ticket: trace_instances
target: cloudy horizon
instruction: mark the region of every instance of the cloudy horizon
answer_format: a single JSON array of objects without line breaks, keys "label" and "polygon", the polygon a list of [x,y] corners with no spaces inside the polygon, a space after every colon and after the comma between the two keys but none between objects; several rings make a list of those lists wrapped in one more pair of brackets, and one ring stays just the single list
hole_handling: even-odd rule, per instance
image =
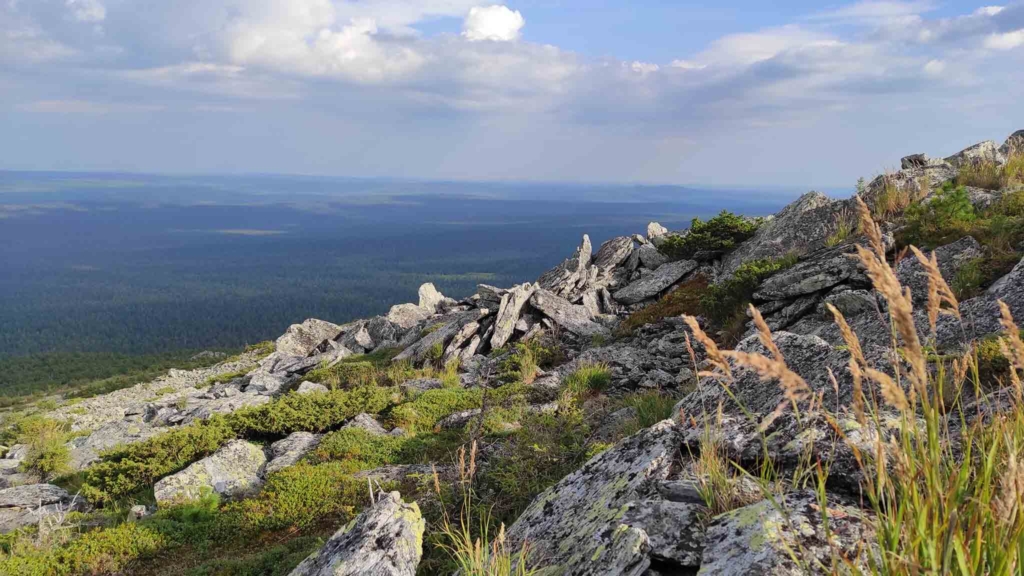
[{"label": "cloudy horizon", "polygon": [[999,141],[1024,124],[1024,4],[874,1],[830,5],[801,1],[770,8],[748,1],[722,1],[712,9],[686,3],[542,1],[497,4],[467,0],[144,0],[0,0],[0,170],[51,170],[177,173],[280,173],[413,179],[671,183],[684,185],[841,186],[898,164],[899,157],[916,151],[942,157],[984,138]]}]

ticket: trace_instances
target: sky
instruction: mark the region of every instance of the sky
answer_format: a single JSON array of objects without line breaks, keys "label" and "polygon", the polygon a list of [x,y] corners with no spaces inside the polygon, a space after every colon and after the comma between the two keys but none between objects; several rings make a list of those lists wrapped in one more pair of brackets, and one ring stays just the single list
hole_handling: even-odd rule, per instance
[{"label": "sky", "polygon": [[854,181],[898,166],[900,156],[919,152],[943,157],[982,139],[1001,141],[1024,124],[1024,1],[1001,5],[959,1],[765,2],[761,0],[676,1],[530,0],[500,4],[465,0],[0,0],[0,169],[171,173],[279,173],[442,180],[644,183],[725,186],[851,187]]}]

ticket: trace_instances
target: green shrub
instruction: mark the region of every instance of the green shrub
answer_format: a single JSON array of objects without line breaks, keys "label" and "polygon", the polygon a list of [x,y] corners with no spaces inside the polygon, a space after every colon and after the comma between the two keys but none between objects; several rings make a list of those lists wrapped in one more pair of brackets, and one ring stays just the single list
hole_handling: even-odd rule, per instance
[{"label": "green shrub", "polygon": [[369,469],[395,463],[407,438],[376,435],[359,428],[346,428],[326,435],[311,455],[310,460],[320,462],[334,461],[350,463],[350,471]]},{"label": "green shrub", "polygon": [[322,546],[323,542],[320,538],[308,536],[291,539],[281,544],[274,545],[251,554],[211,560],[189,570],[188,576],[286,576],[304,559]]},{"label": "green shrub", "polygon": [[390,413],[389,419],[392,424],[410,432],[420,432],[432,430],[438,421],[448,415],[461,411],[481,407],[483,394],[481,389],[443,388],[425,391],[413,400],[395,407]]},{"label": "green shrub", "polygon": [[164,538],[153,530],[134,523],[125,523],[112,528],[90,531],[63,545],[50,548],[32,548],[6,556],[0,555],[0,574],[7,576],[63,576],[122,573],[132,562],[156,552],[164,543]]},{"label": "green shrub", "polygon": [[724,210],[720,214],[705,222],[698,218],[693,219],[688,233],[684,236],[669,235],[659,247],[661,252],[674,259],[690,259],[702,252],[717,255],[724,251],[729,251],[736,247],[739,243],[752,237],[763,222],[761,218],[749,219]]},{"label": "green shrub", "polygon": [[305,379],[317,383],[321,383],[333,389],[360,386],[377,386],[378,367],[373,363],[366,361],[340,363],[330,367],[324,366],[313,370],[306,374]]},{"label": "green shrub", "polygon": [[520,382],[526,384],[532,383],[536,376],[538,368],[535,352],[536,347],[524,342],[516,343],[513,351],[499,363],[498,372],[498,379],[504,383]]},{"label": "green shrub", "polygon": [[654,303],[633,313],[616,327],[616,334],[621,335],[627,335],[644,325],[653,323],[666,318],[680,316],[684,314],[697,315],[701,313],[700,306],[700,298],[708,288],[709,282],[704,275],[699,275],[686,281]]},{"label": "green shrub", "polygon": [[607,365],[602,363],[584,363],[564,378],[563,385],[566,391],[576,400],[581,400],[589,396],[602,393],[611,384],[611,373]]},{"label": "green shrub", "polygon": [[27,446],[27,453],[21,467],[26,471],[36,473],[45,478],[61,475],[69,470],[70,454],[66,444],[74,435],[71,431],[69,422],[56,420],[39,415],[14,417],[8,428],[1,437],[4,444],[23,444]]},{"label": "green shrub", "polygon": [[797,260],[795,256],[788,256],[780,259],[763,259],[746,262],[737,269],[730,278],[708,287],[700,297],[699,306],[701,313],[707,317],[714,326],[722,328],[733,337],[735,331],[731,324],[739,323],[740,330],[746,320],[745,309],[757,287],[766,279],[779,271],[794,265]]},{"label": "green shrub", "polygon": [[950,287],[953,291],[957,299],[960,301],[976,296],[980,291],[981,286],[985,279],[985,274],[982,269],[985,263],[985,258],[979,258],[963,263],[950,283]]},{"label": "green shrub", "polygon": [[902,232],[904,242],[924,248],[931,249],[957,240],[970,233],[977,218],[977,215],[965,188],[961,186],[955,187],[947,183],[926,202],[912,204],[906,211],[907,226]]},{"label": "green shrub", "polygon": [[324,432],[363,412],[374,414],[380,412],[392,404],[398,397],[398,389],[366,386],[345,390],[333,390],[325,392],[306,394],[289,393],[270,403],[237,411],[229,415],[229,420],[237,435],[243,437],[282,437],[297,431]]}]

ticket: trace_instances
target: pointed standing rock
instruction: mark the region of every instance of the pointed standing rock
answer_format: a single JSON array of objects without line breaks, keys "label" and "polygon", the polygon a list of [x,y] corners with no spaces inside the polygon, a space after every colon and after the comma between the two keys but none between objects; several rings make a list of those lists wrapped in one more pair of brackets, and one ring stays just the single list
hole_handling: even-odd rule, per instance
[{"label": "pointed standing rock", "polygon": [[494,326],[494,331],[490,342],[491,348],[499,348],[505,345],[513,334],[515,327],[523,308],[537,289],[536,285],[527,283],[519,286],[515,286],[502,296]]}]

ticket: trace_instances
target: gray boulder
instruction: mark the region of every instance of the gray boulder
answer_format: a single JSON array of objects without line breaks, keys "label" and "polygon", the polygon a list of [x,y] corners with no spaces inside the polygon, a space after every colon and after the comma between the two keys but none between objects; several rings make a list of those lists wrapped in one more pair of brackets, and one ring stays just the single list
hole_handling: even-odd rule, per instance
[{"label": "gray boulder", "polygon": [[377,421],[374,417],[366,413],[361,413],[354,417],[345,424],[341,429],[351,429],[356,428],[361,429],[374,436],[382,436],[388,433]]},{"label": "gray boulder", "polygon": [[455,312],[443,317],[436,327],[432,327],[429,333],[413,342],[394,358],[399,361],[404,360],[423,361],[430,352],[437,346],[441,346],[442,354],[446,344],[461,330],[468,324],[480,320],[486,314],[486,310],[474,309],[463,312]]},{"label": "gray boulder", "polygon": [[722,263],[722,279],[731,276],[743,263],[761,259],[777,259],[789,254],[803,255],[824,247],[826,239],[832,234],[835,220],[845,210],[852,214],[852,203],[848,201],[835,201],[818,192],[809,192],[784,208],[770,220],[761,225],[754,237],[744,242],[735,250],[724,257]]},{"label": "gray boulder", "polygon": [[379,495],[379,500],[347,525],[336,532],[319,551],[308,557],[291,572],[289,576],[415,576],[422,553],[422,542],[425,523],[416,504],[403,502],[398,491]]},{"label": "gray boulder", "polygon": [[652,273],[632,282],[612,295],[615,300],[624,304],[635,304],[656,297],[698,267],[698,262],[691,260],[683,260],[662,265]]},{"label": "gray boulder", "polygon": [[439,312],[438,307],[447,299],[435,287],[432,283],[424,283],[418,288],[419,307],[434,313]]},{"label": "gray boulder", "polygon": [[677,566],[695,568],[701,565],[702,551],[704,547],[704,535],[703,518],[707,513],[707,509],[701,504],[686,503],[663,500],[642,500],[627,503],[620,524],[641,530],[648,535],[650,547],[649,555],[657,561]]},{"label": "gray boulder", "polygon": [[[785,516],[775,504],[766,500],[715,517],[707,528],[700,573],[728,576],[779,576],[830,575],[834,560],[838,556],[852,562],[858,573],[870,573],[868,558],[874,535],[870,522],[861,510],[836,502],[828,502],[828,524],[824,520],[815,492],[803,491],[780,498],[779,506],[787,511]],[[800,564],[794,561],[794,556],[800,560]]]},{"label": "gray boulder", "polygon": [[304,381],[297,387],[296,392],[300,394],[307,394],[327,392],[329,389],[324,385],[307,381]]},{"label": "gray boulder", "polygon": [[650,565],[651,540],[641,527],[622,523],[622,517],[646,484],[666,477],[679,450],[679,438],[673,423],[667,420],[626,439],[591,459],[582,467],[539,495],[507,531],[508,549],[519,550],[524,542],[529,542],[531,558],[542,559],[544,568],[560,573],[580,575],[615,574],[638,576]]},{"label": "gray boulder", "polygon": [[47,518],[55,514],[79,510],[85,505],[80,499],[72,497],[66,490],[50,484],[32,484],[0,489],[0,535],[26,527],[40,524]]},{"label": "gray boulder", "polygon": [[1005,159],[996,144],[991,141],[984,141],[971,146],[945,159],[946,162],[958,169],[966,165],[983,162],[988,162],[1003,163]]},{"label": "gray boulder", "polygon": [[323,436],[307,432],[295,432],[286,437],[271,444],[271,459],[264,469],[264,477],[277,471],[294,465],[303,457],[318,446]]},{"label": "gray boulder", "polygon": [[490,344],[492,348],[499,348],[505,345],[512,336],[523,309],[537,288],[534,284],[527,283],[510,288],[501,298],[494,324],[494,331],[491,337]]},{"label": "gray boulder", "polygon": [[606,335],[610,333],[608,329],[592,320],[591,314],[586,307],[573,304],[555,294],[544,289],[537,289],[530,298],[530,304],[562,328],[578,336],[589,337],[597,335]]},{"label": "gray boulder", "polygon": [[618,266],[627,260],[633,250],[633,238],[628,236],[611,238],[600,246],[597,252],[593,257],[593,266],[603,270],[610,270]]},{"label": "gray boulder", "polygon": [[[952,283],[957,274],[963,266],[983,256],[982,247],[973,237],[967,236],[955,242],[938,248],[934,251],[940,272],[947,283]],[[896,268],[896,275],[902,286],[911,288],[913,300],[917,304],[927,301],[928,293],[928,276],[924,268],[914,255],[910,254],[899,262]],[[931,255],[926,252],[926,257]]]},{"label": "gray boulder", "polygon": [[305,357],[309,355],[325,341],[334,339],[341,331],[341,327],[332,323],[316,319],[308,319],[300,324],[293,324],[286,330],[285,334],[278,338],[276,342],[276,351],[286,354]]},{"label": "gray boulder", "polygon": [[637,250],[640,263],[643,267],[654,271],[670,259],[651,244],[646,244],[639,247]]},{"label": "gray boulder", "polygon": [[433,313],[415,304],[407,303],[392,306],[387,315],[386,319],[393,324],[404,330],[412,328],[421,322],[431,317]]},{"label": "gray boulder", "polygon": [[233,440],[209,456],[191,465],[179,472],[159,480],[153,487],[157,504],[162,506],[199,498],[208,492],[216,493],[225,498],[238,498],[256,493],[262,485],[261,477],[266,463],[266,456],[260,446],[241,440]]},{"label": "gray boulder", "polygon": [[1004,143],[999,149],[999,152],[1007,159],[1014,153],[1024,153],[1024,130],[1018,130],[1009,136]]},{"label": "gray boulder", "polygon": [[670,231],[658,222],[650,222],[647,227],[647,239],[649,240],[666,235]]},{"label": "gray boulder", "polygon": [[339,338],[338,342],[347,349],[352,351],[361,353],[371,350],[375,347],[375,343],[364,323],[360,322],[354,327],[347,331]]},{"label": "gray boulder", "polygon": [[758,288],[754,295],[755,301],[769,301],[784,300],[825,290],[841,284],[854,285],[858,287],[870,287],[870,282],[858,260],[852,257],[855,250],[853,244],[845,244],[821,251],[789,268],[778,272],[765,280]]},{"label": "gray boulder", "polygon": [[390,343],[394,343],[398,338],[399,327],[389,321],[386,317],[380,316],[376,316],[366,323],[365,328],[370,338],[373,342],[376,348],[383,347]]},{"label": "gray boulder", "polygon": [[589,276],[588,269],[591,263],[592,249],[591,243],[588,235],[583,235],[582,242],[573,255],[554,268],[541,275],[537,282],[538,286],[560,296],[572,299],[576,297],[579,291],[586,286]]}]

